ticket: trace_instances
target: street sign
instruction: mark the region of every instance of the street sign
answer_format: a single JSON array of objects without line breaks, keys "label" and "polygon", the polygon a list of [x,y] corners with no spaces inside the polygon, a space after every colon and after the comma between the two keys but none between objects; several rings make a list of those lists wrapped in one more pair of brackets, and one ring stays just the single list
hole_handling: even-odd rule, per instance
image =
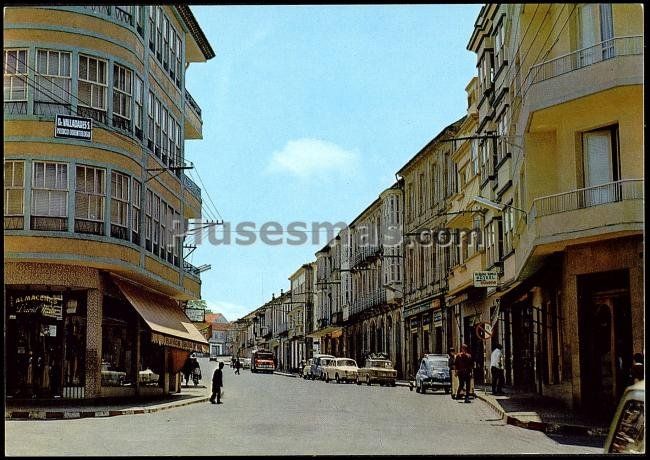
[{"label": "street sign", "polygon": [[485,340],[491,338],[492,334],[492,326],[490,323],[484,322],[480,322],[482,323],[477,323],[475,326],[475,332],[478,338]]},{"label": "street sign", "polygon": [[498,272],[494,271],[478,271],[473,273],[474,287],[498,287]]}]

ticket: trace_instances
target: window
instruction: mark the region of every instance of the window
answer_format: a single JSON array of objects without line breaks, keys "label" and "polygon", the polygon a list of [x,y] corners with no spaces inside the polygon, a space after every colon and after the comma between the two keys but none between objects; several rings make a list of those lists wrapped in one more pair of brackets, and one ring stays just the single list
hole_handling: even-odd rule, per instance
[{"label": "window", "polygon": [[163,22],[164,23],[163,30],[163,42],[162,46],[163,60],[163,68],[167,71],[169,66],[170,42],[169,36],[170,32],[169,22],[168,18],[164,15]]},{"label": "window", "polygon": [[154,149],[154,113],[155,107],[154,103],[155,99],[153,93],[149,90],[148,97],[148,125],[147,144],[148,148],[152,150]]},{"label": "window", "polygon": [[168,165],[176,165],[175,152],[175,140],[176,132],[175,134],[176,127],[176,123],[170,110],[168,117],[168,136],[166,145],[164,147],[168,154]]},{"label": "window", "polygon": [[498,23],[496,30],[495,39],[495,66],[497,70],[503,65],[507,58],[505,57],[504,34],[504,22],[503,20]]},{"label": "window", "polygon": [[135,22],[136,28],[138,33],[142,36],[144,36],[144,10],[145,6],[141,5],[136,5],[134,8]]},{"label": "window", "polygon": [[105,61],[80,54],[78,71],[79,85],[78,91],[79,95],[80,116],[87,116],[105,124],[106,112],[107,72],[107,66]]},{"label": "window", "polygon": [[4,101],[27,101],[27,49],[6,49],[4,52]]},{"label": "window", "polygon": [[140,227],[141,205],[141,183],[134,178],[132,178],[132,186],[131,203],[132,207],[131,218],[132,242],[136,244],[140,244]]},{"label": "window", "polygon": [[113,86],[113,126],[117,127],[126,131],[131,131],[131,107],[133,79],[133,75],[132,71],[116,64],[115,63],[113,77],[114,77]]},{"label": "window", "polygon": [[153,195],[150,190],[146,190],[145,201],[145,245],[146,249],[150,251],[152,249],[152,245],[151,241],[152,239],[152,217]]},{"label": "window", "polygon": [[[176,123],[176,133],[175,137],[176,149],[176,159],[175,161],[176,165],[182,165],[182,154],[181,127],[179,123]],[[180,170],[177,170],[176,174],[180,176]]]},{"label": "window", "polygon": [[159,256],[163,259],[167,258],[166,257],[167,231],[167,204],[164,200],[160,200],[160,239]]},{"label": "window", "polygon": [[156,7],[156,48],[155,46],[156,52],[156,57],[160,63],[162,60],[162,46],[163,24],[163,15],[164,17],[163,11],[161,7]]},{"label": "window", "polygon": [[176,46],[176,84],[180,89],[181,83],[181,76],[183,75],[182,54],[182,43],[181,36],[177,35],[175,40]]},{"label": "window", "polygon": [[34,162],[32,176],[32,207],[31,212],[32,216],[37,218],[32,220],[32,229],[37,230],[67,230],[67,220],[58,219],[37,219],[40,218],[67,218],[68,169],[67,171],[67,164],[61,163],[39,162]]},{"label": "window", "polygon": [[159,254],[160,230],[160,197],[154,194],[153,197],[153,251],[155,254]]},{"label": "window", "polygon": [[[60,111],[70,112],[67,108],[70,104],[71,88],[71,54],[67,52],[37,49],[35,106],[34,109],[36,114],[54,115]],[[55,107],[48,106],[53,103]]]},{"label": "window", "polygon": [[151,51],[155,51],[155,35],[156,27],[155,29],[156,6],[148,6],[149,16],[149,47]]},{"label": "window", "polygon": [[588,206],[610,202],[615,200],[620,196],[620,192],[616,186],[610,183],[620,180],[620,159],[618,143],[618,125],[588,132],[582,134],[584,170],[584,186],[589,189],[585,191],[585,205]]},{"label": "window", "polygon": [[497,156],[496,161],[498,165],[507,155],[508,151],[508,147],[506,142],[508,129],[508,109],[507,106],[497,121],[497,138],[496,142],[497,146]]},{"label": "window", "polygon": [[169,55],[170,53],[169,62],[169,74],[173,81],[175,77],[176,63],[176,43],[177,35],[175,29],[170,24],[169,41]]},{"label": "window", "polygon": [[508,205],[503,212],[503,254],[508,255],[512,251],[513,247],[513,240],[514,218],[514,209]]},{"label": "window", "polygon": [[134,120],[136,136],[141,139],[143,138],[143,94],[144,88],[143,81],[139,77],[135,76],[134,94],[135,110]]},{"label": "window", "polygon": [[175,228],[174,219],[174,209],[170,206],[168,206],[167,211],[167,248],[167,260],[169,263],[173,263],[174,252],[176,243],[174,236],[174,226]]},{"label": "window", "polygon": [[[4,203],[5,229],[23,229],[24,200],[24,161],[4,161]],[[16,218],[9,217],[16,216]]]},{"label": "window", "polygon": [[168,152],[167,148],[168,144],[168,112],[166,108],[162,107],[161,110],[160,122],[161,124],[161,141],[160,143],[163,163],[166,164],[168,163]]},{"label": "window", "polygon": [[155,97],[154,103],[155,131],[155,150],[156,156],[161,157],[161,117],[162,107],[160,101]]},{"label": "window", "polygon": [[132,6],[115,6],[115,16],[118,20],[123,22],[128,25],[133,25],[133,16],[132,11],[133,13],[134,7]]},{"label": "window", "polygon": [[113,171],[111,174],[111,236],[125,240],[129,240],[128,229],[129,185],[130,180],[129,176]]},{"label": "window", "polygon": [[104,207],[105,189],[105,170],[88,166],[78,165],[76,169],[75,217],[75,232],[86,233],[103,234]]}]

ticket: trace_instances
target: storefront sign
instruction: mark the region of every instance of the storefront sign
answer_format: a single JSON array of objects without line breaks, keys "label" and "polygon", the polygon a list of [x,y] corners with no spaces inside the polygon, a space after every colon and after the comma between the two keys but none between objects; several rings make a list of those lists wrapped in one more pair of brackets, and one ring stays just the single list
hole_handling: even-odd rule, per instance
[{"label": "storefront sign", "polygon": [[26,295],[13,298],[13,302],[16,314],[40,314],[45,317],[53,318],[58,320],[62,320],[63,314],[62,299],[62,295]]},{"label": "storefront sign", "polygon": [[469,297],[466,291],[465,293],[463,293],[447,299],[447,306],[451,307],[459,304],[467,300],[468,300]]},{"label": "storefront sign", "polygon": [[55,137],[62,138],[68,138],[86,140],[92,140],[92,118],[84,118],[57,114],[55,124]]},{"label": "storefront sign", "polygon": [[440,310],[436,310],[438,311],[434,311],[433,316],[434,326],[437,327],[442,326],[442,311]]},{"label": "storefront sign", "polygon": [[188,318],[193,322],[204,322],[205,320],[205,310],[203,309],[191,308],[187,308],[186,307],[185,312]]},{"label": "storefront sign", "polygon": [[478,271],[474,273],[474,287],[498,287],[498,272],[494,271]]},{"label": "storefront sign", "polygon": [[207,344],[202,344],[195,342],[175,337],[168,336],[153,332],[151,334],[151,342],[158,345],[166,346],[170,347],[177,348],[189,351],[194,351],[204,353],[209,353],[209,348]]}]

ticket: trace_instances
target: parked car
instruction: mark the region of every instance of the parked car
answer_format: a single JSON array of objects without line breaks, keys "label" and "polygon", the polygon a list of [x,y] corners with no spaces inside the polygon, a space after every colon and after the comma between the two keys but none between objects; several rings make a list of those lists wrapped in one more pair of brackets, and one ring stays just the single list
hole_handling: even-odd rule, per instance
[{"label": "parked car", "polygon": [[336,383],[347,382],[352,382],[357,380],[358,367],[355,360],[348,358],[335,358],[322,368],[325,375],[325,381],[335,380]]},{"label": "parked car", "polygon": [[250,369],[251,367],[251,359],[249,358],[240,358],[240,361],[243,369]]},{"label": "parked car", "polygon": [[334,357],[333,355],[322,354],[314,356],[309,373],[309,378],[313,380],[316,379],[322,379],[321,366],[321,360],[323,359],[327,360],[328,359],[333,359]]},{"label": "parked car", "polygon": [[301,370],[301,375],[303,379],[307,379],[309,376],[310,371],[313,360],[313,358],[309,358],[304,365]]},{"label": "parked car", "polygon": [[424,394],[428,388],[435,389],[444,389],[445,393],[449,394],[451,390],[451,379],[448,361],[449,357],[443,354],[427,354],[422,359],[418,370],[415,377],[416,392]]},{"label": "parked car", "polygon": [[608,454],[613,453],[640,454],[645,453],[645,419],[644,414],[645,392],[645,382],[642,380],[626,388],[621,398],[610,426],[609,432],[605,442],[604,453]]},{"label": "parked car", "polygon": [[389,359],[381,357],[382,358],[370,358],[366,359],[364,367],[359,368],[356,382],[359,386],[362,382],[370,385],[373,383],[378,383],[381,385],[386,385],[395,386],[396,384],[397,371],[393,368],[393,364]]}]

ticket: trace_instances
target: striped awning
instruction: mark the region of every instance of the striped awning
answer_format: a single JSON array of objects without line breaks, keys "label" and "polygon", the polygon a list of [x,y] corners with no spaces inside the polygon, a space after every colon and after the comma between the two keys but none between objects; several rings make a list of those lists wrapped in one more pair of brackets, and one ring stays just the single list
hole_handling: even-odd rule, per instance
[{"label": "striped awning", "polygon": [[156,344],[184,350],[205,353],[209,352],[209,346],[207,341],[185,314],[174,299],[141,286],[133,284],[115,276],[111,277],[122,293],[142,318],[151,331],[151,341]]}]

